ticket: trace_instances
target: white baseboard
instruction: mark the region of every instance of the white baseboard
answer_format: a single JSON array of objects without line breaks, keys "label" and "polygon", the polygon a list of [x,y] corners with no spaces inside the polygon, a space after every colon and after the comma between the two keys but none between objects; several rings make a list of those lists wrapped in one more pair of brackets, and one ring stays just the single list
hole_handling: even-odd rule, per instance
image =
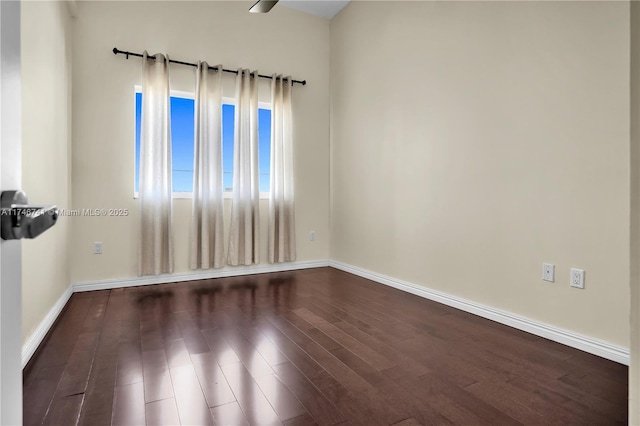
[{"label": "white baseboard", "polygon": [[164,274],[156,276],[148,276],[92,281],[73,283],[73,292],[79,292],[127,287],[159,284],[228,277],[266,273],[279,272],[313,268],[330,266],[327,260],[313,261],[290,262],[275,264],[232,267],[215,270],[200,270],[188,272],[171,274]]},{"label": "white baseboard", "polygon": [[56,302],[35,330],[29,337],[22,347],[22,369],[25,367],[39,346],[54,323],[65,306],[72,294],[72,286],[69,286]]},{"label": "white baseboard", "polygon": [[590,353],[629,366],[630,358],[630,353],[628,348],[621,347],[540,322],[523,317],[515,314],[490,307],[412,283],[396,279],[392,277],[380,274],[334,260],[329,260],[329,266],[415,295],[441,303],[506,325]]}]

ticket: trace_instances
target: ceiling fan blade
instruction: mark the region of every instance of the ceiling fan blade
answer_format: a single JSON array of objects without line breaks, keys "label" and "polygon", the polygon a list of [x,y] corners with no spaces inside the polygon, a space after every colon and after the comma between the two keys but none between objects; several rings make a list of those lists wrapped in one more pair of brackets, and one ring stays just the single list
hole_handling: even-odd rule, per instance
[{"label": "ceiling fan blade", "polygon": [[249,10],[249,12],[254,13],[266,13],[270,11],[275,5],[278,1],[279,0],[258,0]]}]

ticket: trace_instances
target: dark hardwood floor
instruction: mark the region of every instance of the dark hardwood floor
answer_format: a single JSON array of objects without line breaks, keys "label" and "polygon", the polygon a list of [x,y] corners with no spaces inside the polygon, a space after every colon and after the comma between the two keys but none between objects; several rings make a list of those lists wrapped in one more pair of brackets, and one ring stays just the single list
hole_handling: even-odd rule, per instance
[{"label": "dark hardwood floor", "polygon": [[24,424],[142,425],[179,424],[263,425],[272,424],[301,425],[324,424],[380,425],[453,424],[469,425],[552,424],[625,424],[627,420],[627,367],[331,268],[320,269],[140,287],[74,294],[58,321],[24,372]]}]

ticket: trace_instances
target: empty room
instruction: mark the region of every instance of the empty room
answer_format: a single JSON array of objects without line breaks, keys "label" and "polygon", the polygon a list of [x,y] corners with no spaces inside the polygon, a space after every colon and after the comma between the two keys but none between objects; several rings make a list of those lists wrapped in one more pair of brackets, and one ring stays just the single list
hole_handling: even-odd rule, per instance
[{"label": "empty room", "polygon": [[640,425],[640,4],[632,1],[80,1],[6,1],[0,4],[0,425],[29,425]]}]

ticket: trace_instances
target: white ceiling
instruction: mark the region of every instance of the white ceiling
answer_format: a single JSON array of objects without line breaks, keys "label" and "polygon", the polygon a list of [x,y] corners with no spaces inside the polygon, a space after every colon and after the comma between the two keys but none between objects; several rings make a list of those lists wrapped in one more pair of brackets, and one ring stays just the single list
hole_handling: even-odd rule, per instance
[{"label": "white ceiling", "polygon": [[277,4],[307,13],[329,19],[331,19],[350,2],[348,0],[282,0]]}]

